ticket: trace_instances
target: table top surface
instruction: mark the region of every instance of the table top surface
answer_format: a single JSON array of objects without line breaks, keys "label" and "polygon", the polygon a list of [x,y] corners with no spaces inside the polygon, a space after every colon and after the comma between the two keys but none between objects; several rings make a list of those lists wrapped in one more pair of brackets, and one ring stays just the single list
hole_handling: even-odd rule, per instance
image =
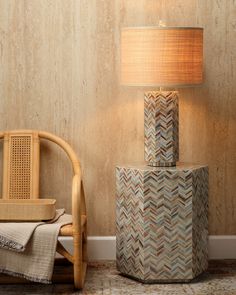
[{"label": "table top surface", "polygon": [[121,168],[136,169],[146,171],[155,171],[166,170],[170,171],[183,170],[193,170],[201,168],[207,168],[208,166],[204,164],[186,163],[179,162],[176,166],[168,167],[158,167],[150,166],[144,163],[136,164],[131,164],[117,165],[116,168]]}]

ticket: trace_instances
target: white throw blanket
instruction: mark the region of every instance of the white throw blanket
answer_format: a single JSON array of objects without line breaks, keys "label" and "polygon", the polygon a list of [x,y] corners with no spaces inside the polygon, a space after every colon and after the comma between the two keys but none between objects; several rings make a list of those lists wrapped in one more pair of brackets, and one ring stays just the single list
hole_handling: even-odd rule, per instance
[{"label": "white throw blanket", "polygon": [[53,271],[56,249],[58,236],[61,226],[72,223],[72,216],[64,213],[64,209],[56,210],[56,215],[54,219],[49,222],[33,222],[15,223],[17,222],[0,223],[0,272],[11,275],[22,277],[37,282],[46,283],[50,283]]}]

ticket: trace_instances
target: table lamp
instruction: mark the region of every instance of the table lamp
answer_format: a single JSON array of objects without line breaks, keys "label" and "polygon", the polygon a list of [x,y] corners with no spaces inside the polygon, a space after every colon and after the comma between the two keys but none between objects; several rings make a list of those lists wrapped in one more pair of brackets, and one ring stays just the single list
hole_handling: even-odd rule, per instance
[{"label": "table lamp", "polygon": [[170,87],[175,88],[179,87],[192,86],[202,83],[203,77],[202,73],[203,63],[203,28],[181,27],[127,27],[122,29],[121,36],[121,85],[137,86],[160,87],[158,91],[149,91],[145,93],[144,106],[145,157],[145,159],[150,166],[170,167],[175,165],[179,158],[178,96],[178,91],[163,91],[161,87]]}]

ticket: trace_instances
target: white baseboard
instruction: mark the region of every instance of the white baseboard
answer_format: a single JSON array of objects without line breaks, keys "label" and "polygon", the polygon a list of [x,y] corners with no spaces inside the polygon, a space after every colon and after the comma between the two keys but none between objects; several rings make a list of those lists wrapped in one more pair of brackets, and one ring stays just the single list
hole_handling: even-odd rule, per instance
[{"label": "white baseboard", "polygon": [[[88,237],[88,249],[87,247],[88,253],[88,258],[90,261],[105,260],[115,260],[116,258],[116,237],[114,236],[92,236]],[[59,237],[59,239],[62,244],[66,249],[68,251],[73,254],[73,248],[72,237]]]},{"label": "white baseboard", "polygon": [[[88,257],[90,261],[101,260],[116,260],[116,236],[89,236],[88,239]],[[209,236],[209,259],[236,259],[236,236],[224,236]],[[71,237],[60,237],[60,241],[69,252],[73,254],[73,246]]]},{"label": "white baseboard", "polygon": [[212,259],[236,259],[236,235],[223,235],[215,236],[211,235],[213,236],[209,236],[209,241],[208,245],[209,249],[209,258]]}]

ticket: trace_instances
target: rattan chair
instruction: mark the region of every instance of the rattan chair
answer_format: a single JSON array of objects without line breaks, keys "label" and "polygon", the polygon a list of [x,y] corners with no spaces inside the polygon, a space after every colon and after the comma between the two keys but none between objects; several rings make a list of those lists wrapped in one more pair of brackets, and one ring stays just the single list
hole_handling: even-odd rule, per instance
[{"label": "rattan chair", "polygon": [[34,199],[39,198],[39,163],[40,139],[45,139],[55,143],[61,147],[67,154],[72,163],[74,174],[72,182],[72,217],[73,223],[62,227],[58,236],[73,236],[74,253],[72,255],[66,251],[62,244],[58,240],[57,252],[73,263],[74,273],[74,284],[76,288],[83,288],[87,265],[87,252],[86,248],[87,230],[87,221],[85,200],[80,165],[77,157],[70,145],[60,138],[50,133],[42,131],[22,130],[0,132],[0,138],[4,139],[3,160],[3,198],[14,199]]}]

